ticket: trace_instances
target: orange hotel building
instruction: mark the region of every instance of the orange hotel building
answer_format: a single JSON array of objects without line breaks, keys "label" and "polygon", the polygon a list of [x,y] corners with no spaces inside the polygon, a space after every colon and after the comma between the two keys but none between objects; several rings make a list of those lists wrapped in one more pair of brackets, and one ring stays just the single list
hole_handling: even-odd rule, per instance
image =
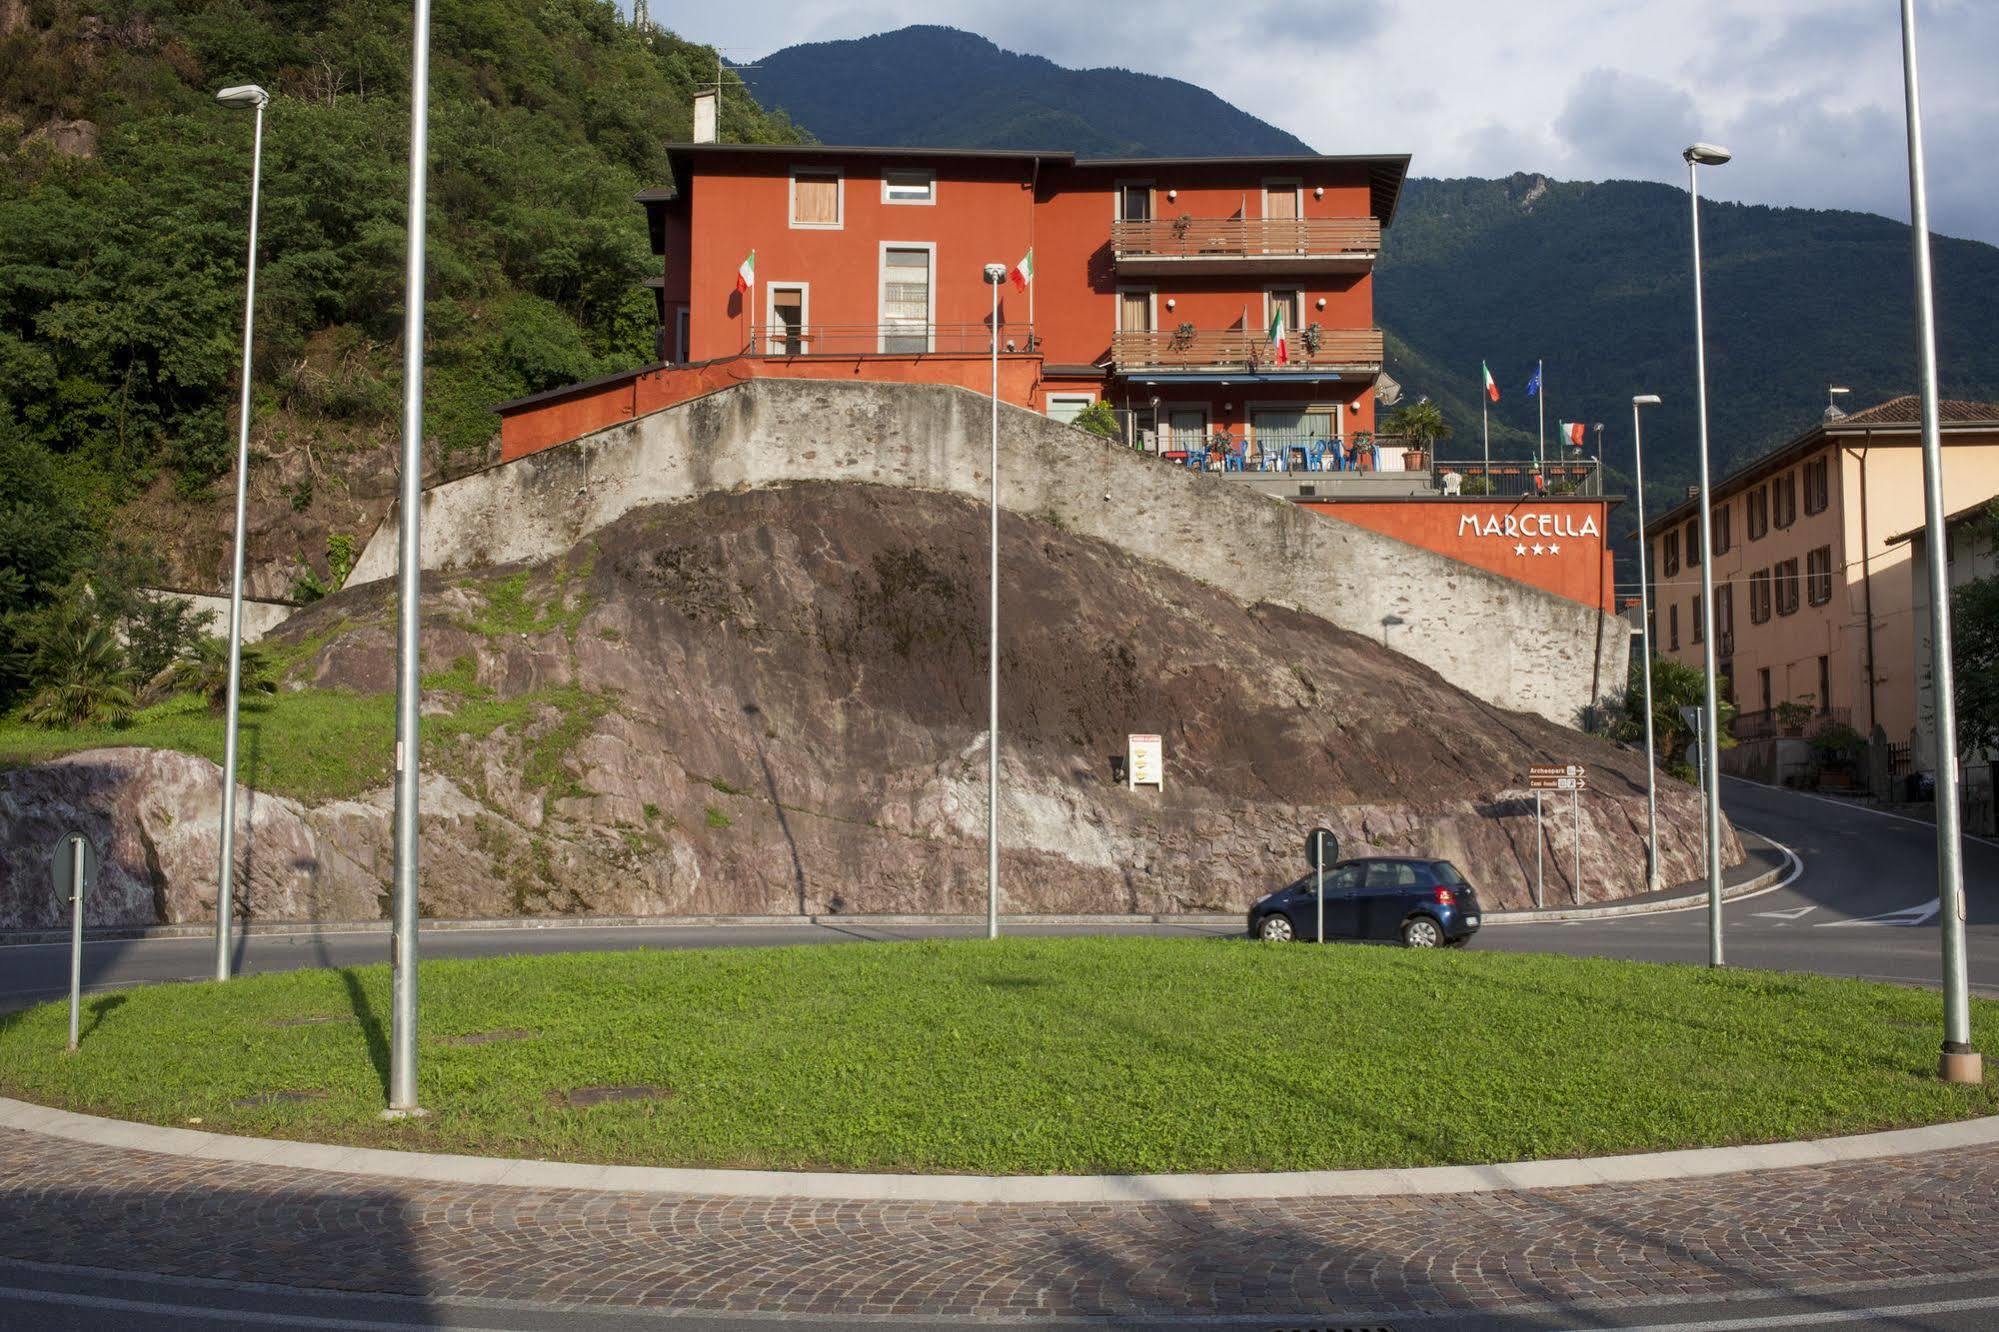
[{"label": "orange hotel building", "polygon": [[[1119,410],[1134,442],[1164,454],[1224,432],[1256,449],[1276,440],[1341,441],[1374,429],[1384,341],[1374,322],[1374,266],[1408,172],[1408,155],[1080,160],[1065,152],[701,143],[668,146],[675,185],[639,193],[660,272],[652,281],[660,323],[659,364],[500,405],[504,460],[758,376],[955,384],[984,394],[990,390],[992,291],[983,268],[1033,257],[1033,281],[999,287],[999,393],[1015,405],[1066,421],[1100,400]],[[1612,603],[1606,500],[1447,500],[1419,473],[1396,495],[1360,494],[1354,476],[1304,472],[1283,494],[1320,510],[1607,610]],[[1588,537],[1534,546],[1466,526],[1465,512],[1505,519],[1554,507],[1558,524]],[[1279,307],[1288,327],[1287,357],[1277,358],[1268,331]],[[737,270],[754,253],[754,283],[742,291]]]}]

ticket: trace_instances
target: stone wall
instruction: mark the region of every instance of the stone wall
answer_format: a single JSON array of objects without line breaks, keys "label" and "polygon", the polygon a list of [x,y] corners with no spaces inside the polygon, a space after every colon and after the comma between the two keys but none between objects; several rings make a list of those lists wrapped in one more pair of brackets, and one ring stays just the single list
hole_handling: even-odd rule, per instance
[{"label": "stone wall", "polygon": [[[1267,602],[1295,608],[1369,637],[1438,671],[1446,680],[1494,704],[1577,726],[1585,708],[1621,692],[1628,668],[1629,634],[1617,617],[1289,503],[1164,464],[1027,411],[1001,406],[1001,503],[1007,509],[1101,540],[1200,579],[1245,603]],[[588,435],[572,443],[438,485],[425,492],[423,526],[426,568],[459,569],[549,558],[636,507],[738,488],[807,480],[859,481],[985,498],[989,483],[989,401],[952,387],[759,379]],[[351,587],[394,574],[396,513],[389,513],[348,579]]]}]

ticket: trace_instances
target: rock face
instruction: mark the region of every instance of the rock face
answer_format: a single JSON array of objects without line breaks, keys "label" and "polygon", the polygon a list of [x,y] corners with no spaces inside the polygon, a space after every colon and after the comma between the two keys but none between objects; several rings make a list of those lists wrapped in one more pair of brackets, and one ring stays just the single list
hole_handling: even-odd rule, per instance
[{"label": "rock face", "polygon": [[[431,580],[426,596],[427,740],[422,908],[431,915],[981,911],[984,891],[985,512],[961,498],[896,489],[812,483],[636,510],[547,565]],[[1585,761],[1593,774],[1582,810],[1582,886],[1571,883],[1572,826],[1566,799],[1548,805],[1548,901],[1609,899],[1645,890],[1643,758],[1531,715],[1494,709],[1376,643],[1290,609],[1242,606],[1192,578],[1030,519],[1002,517],[1003,876],[1007,910],[1103,912],[1235,909],[1299,873],[1304,830],[1324,822],[1347,847],[1451,857],[1498,907],[1530,902],[1535,859],[1533,804],[1522,787],[1529,762]],[[47,846],[68,822],[98,835],[109,864],[92,919],[194,921],[213,915],[217,770],[183,755],[115,749],[0,775],[0,925],[47,924]],[[251,917],[346,919],[384,914],[389,863],[387,790],[312,806],[246,793],[241,904]],[[273,635],[304,650],[295,683],[374,694],[390,688],[393,644],[380,586],[340,594],[307,610]],[[1669,779],[1661,784],[1662,873],[1669,883],[1698,873],[1697,797]],[[1109,759],[1133,731],[1165,737],[1166,789],[1133,792],[1112,781]],[[464,721],[482,706],[498,720],[485,730]],[[1184,567],[1196,575],[1209,552],[1188,550]]]}]

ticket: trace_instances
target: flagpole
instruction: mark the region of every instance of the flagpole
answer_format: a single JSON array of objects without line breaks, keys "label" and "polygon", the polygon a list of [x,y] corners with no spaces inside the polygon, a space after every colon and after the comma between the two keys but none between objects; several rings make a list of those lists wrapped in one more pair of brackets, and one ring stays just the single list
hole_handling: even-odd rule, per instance
[{"label": "flagpole", "polygon": [[1536,379],[1537,391],[1536,395],[1539,403],[1539,440],[1537,444],[1537,468],[1545,469],[1545,415],[1546,389],[1544,373],[1544,361],[1538,359]]}]

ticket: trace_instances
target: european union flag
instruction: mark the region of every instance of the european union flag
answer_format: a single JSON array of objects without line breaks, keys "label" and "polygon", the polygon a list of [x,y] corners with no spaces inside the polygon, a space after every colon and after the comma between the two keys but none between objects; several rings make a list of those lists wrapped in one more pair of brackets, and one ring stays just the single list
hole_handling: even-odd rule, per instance
[{"label": "european union flag", "polygon": [[1533,396],[1538,394],[1542,385],[1542,368],[1538,365],[1526,388],[1526,395]]}]

